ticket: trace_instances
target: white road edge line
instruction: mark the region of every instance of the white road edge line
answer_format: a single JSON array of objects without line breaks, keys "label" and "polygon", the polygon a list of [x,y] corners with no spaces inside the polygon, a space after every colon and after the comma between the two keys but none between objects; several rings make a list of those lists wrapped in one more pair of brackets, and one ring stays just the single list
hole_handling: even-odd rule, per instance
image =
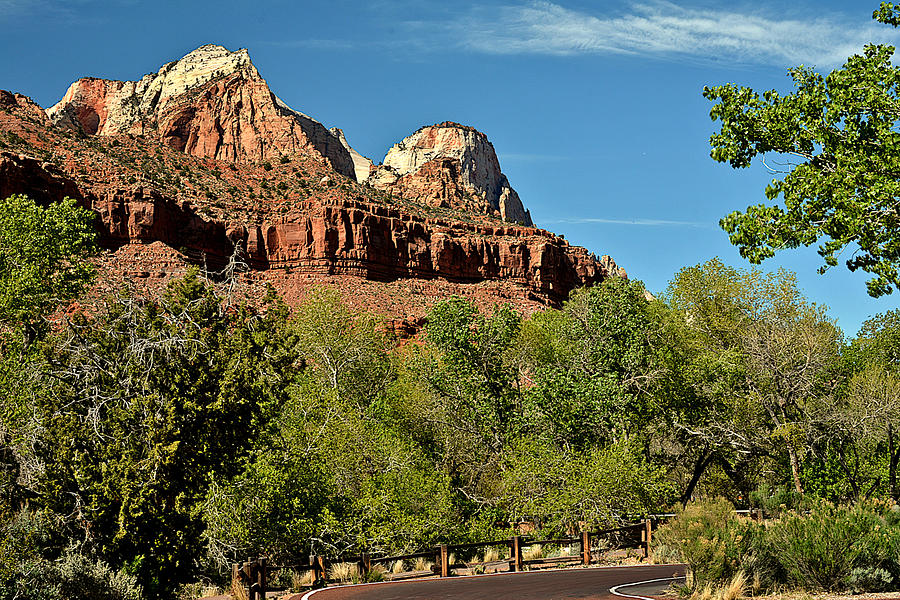
[{"label": "white road edge line", "polygon": [[[636,582],[617,585],[609,589],[611,593],[617,596],[639,600],[655,600],[644,596],[621,593],[617,590],[621,588],[665,581],[673,581],[684,578],[684,576],[677,576],[675,577],[671,577],[654,579]],[[306,600],[305,596],[303,600]]]},{"label": "white road edge line", "polygon": [[302,596],[301,600],[307,600],[314,594],[322,589],[326,589],[324,588],[321,588],[317,589],[311,590]]}]

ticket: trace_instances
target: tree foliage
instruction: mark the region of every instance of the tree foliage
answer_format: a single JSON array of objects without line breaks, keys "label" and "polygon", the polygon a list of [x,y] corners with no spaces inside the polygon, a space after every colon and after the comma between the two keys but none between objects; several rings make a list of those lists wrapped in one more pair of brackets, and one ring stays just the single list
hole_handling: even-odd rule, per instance
[{"label": "tree foliage", "polygon": [[[824,76],[804,65],[788,70],[797,90],[784,96],[772,89],[761,94],[749,88],[732,84],[704,88],[704,97],[716,103],[710,113],[711,119],[721,121],[721,129],[711,137],[712,158],[736,168],[747,168],[755,157],[762,156],[765,165],[780,175],[764,190],[770,203],[782,198],[782,204],[759,204],[726,216],[720,223],[744,257],[757,264],[782,249],[817,244],[826,268],[837,265],[842,253],[851,252],[845,263],[851,271],[860,269],[874,276],[867,283],[870,296],[889,294],[900,282],[900,157],[900,138],[896,128],[900,119],[900,68],[892,63],[894,47],[883,45],[867,45],[862,54],[851,56],[843,66]],[[885,2],[873,16],[878,20],[896,26],[897,7]],[[766,157],[775,154],[788,161],[788,167],[766,163]]]},{"label": "tree foliage", "polygon": [[21,194],[0,199],[0,323],[10,326],[24,326],[30,329],[35,327],[38,319],[61,302],[75,298],[93,276],[94,268],[85,258],[96,250],[92,212],[78,207],[70,197],[43,208]]},{"label": "tree foliage", "polygon": [[32,488],[43,506],[66,518],[67,533],[82,547],[137,575],[142,586],[153,595],[164,595],[195,570],[194,560],[201,547],[203,527],[198,508],[207,488],[217,478],[235,475],[250,441],[246,433],[265,423],[272,407],[281,405],[293,356],[282,351],[286,313],[275,305],[263,316],[245,310],[227,311],[195,270],[172,284],[161,302],[115,299],[101,315],[77,315],[66,329],[44,343],[42,355],[28,365],[29,387],[23,400],[31,406],[29,422],[20,423],[23,453],[32,452]]}]

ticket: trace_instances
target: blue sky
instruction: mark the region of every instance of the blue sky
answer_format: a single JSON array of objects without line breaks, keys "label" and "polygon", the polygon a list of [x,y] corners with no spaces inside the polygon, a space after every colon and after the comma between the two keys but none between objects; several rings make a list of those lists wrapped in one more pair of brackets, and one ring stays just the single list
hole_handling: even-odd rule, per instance
[{"label": "blue sky", "polygon": [[[870,20],[877,3],[797,0],[786,8],[782,2],[644,1],[589,2],[585,0],[456,2],[445,5],[427,1],[229,2],[0,0],[0,88],[22,92],[46,107],[56,102],[72,80],[85,75],[133,80],[205,43],[249,48],[252,59],[275,93],[292,106],[329,125],[343,128],[351,144],[378,163],[392,144],[422,125],[453,119],[485,131],[499,153],[501,166],[538,223],[599,254],[608,254],[656,294],[662,291],[677,270],[717,256],[735,266],[748,267],[716,224],[724,214],[764,201],[763,188],[772,177],[760,162],[740,172],[710,160],[708,138],[715,129],[701,87],[733,81],[759,89],[790,90],[786,68],[802,63],[828,72],[868,41],[898,43],[900,33]],[[796,271],[806,297],[827,306],[846,334],[854,335],[863,319],[898,306],[899,293],[876,300],[865,295],[865,275],[838,267],[818,276],[820,261],[814,249],[786,251],[762,265],[766,270],[781,267]]]}]

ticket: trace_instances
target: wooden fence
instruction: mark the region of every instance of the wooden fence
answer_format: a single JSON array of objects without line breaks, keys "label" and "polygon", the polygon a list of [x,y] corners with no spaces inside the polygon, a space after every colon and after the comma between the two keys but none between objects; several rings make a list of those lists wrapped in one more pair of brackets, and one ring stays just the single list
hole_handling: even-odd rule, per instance
[{"label": "wooden fence", "polygon": [[[468,553],[490,547],[507,547],[510,558],[493,562],[499,564],[508,563],[508,571],[521,571],[530,565],[573,564],[590,565],[594,559],[592,545],[594,540],[604,539],[610,542],[610,549],[640,548],[645,558],[649,557],[653,530],[651,518],[641,522],[616,528],[590,532],[582,532],[579,537],[548,539],[534,539],[524,536],[515,536],[508,539],[460,544],[443,544],[421,552],[392,556],[373,556],[367,553],[357,555],[329,557],[318,555],[310,556],[309,562],[290,564],[270,564],[267,557],[251,558],[242,564],[234,564],[233,577],[247,587],[249,600],[264,600],[269,587],[271,573],[278,571],[313,572],[313,588],[327,585],[329,567],[336,564],[347,563],[356,564],[360,578],[364,581],[374,565],[421,559],[433,559],[434,565],[430,571],[419,572],[417,576],[433,576],[448,577],[453,575],[454,570],[474,567],[485,563],[451,563],[451,555],[458,553]],[[525,548],[536,545],[581,546],[579,555],[525,560],[523,552]]]}]

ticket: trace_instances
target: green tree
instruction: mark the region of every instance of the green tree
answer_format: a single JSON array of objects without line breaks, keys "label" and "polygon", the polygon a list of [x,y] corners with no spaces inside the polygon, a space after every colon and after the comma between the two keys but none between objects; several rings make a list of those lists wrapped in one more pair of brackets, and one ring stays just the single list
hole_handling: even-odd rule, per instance
[{"label": "green tree", "polygon": [[682,269],[670,285],[668,295],[674,309],[682,314],[683,324],[695,335],[687,338],[693,346],[681,371],[684,382],[692,388],[705,410],[676,412],[675,426],[699,442],[713,454],[740,487],[748,487],[741,474],[749,472],[748,463],[738,468],[729,461],[736,459],[744,463],[757,457],[786,455],[792,483],[797,491],[802,491],[801,464],[818,404],[830,398],[831,384],[828,379],[838,360],[841,334],[823,308],[807,301],[797,287],[794,275],[783,270],[773,274],[730,268],[715,259],[704,264]]},{"label": "green tree", "polygon": [[665,368],[658,359],[657,333],[659,324],[658,303],[647,300],[642,282],[610,277],[600,284],[576,291],[561,310],[538,313],[524,325],[517,344],[520,348],[519,365],[527,377],[533,381],[527,392],[532,417],[543,418],[557,445],[579,450],[623,440],[637,431],[655,412],[655,386],[664,374]]},{"label": "green tree", "polygon": [[892,310],[867,319],[862,325],[858,334],[844,351],[847,383],[838,402],[825,407],[824,412],[831,426],[829,431],[840,467],[846,473],[856,496],[885,491],[895,500],[900,499],[898,472],[900,468],[900,310]]},{"label": "green tree", "polygon": [[[789,70],[797,91],[783,96],[773,89],[760,94],[749,88],[731,84],[704,88],[704,97],[716,103],[710,111],[711,119],[721,121],[721,129],[711,137],[712,158],[736,168],[747,168],[754,157],[761,156],[767,167],[766,157],[771,154],[782,155],[790,166],[769,169],[780,174],[764,191],[770,203],[781,197],[783,204],[759,204],[726,216],[720,223],[744,257],[757,264],[782,249],[816,244],[825,264],[819,272],[836,265],[842,252],[851,252],[845,263],[851,271],[860,269],[874,276],[866,283],[870,296],[889,294],[900,282],[900,143],[897,127],[900,119],[900,68],[892,63],[893,46],[867,45],[862,54],[851,56],[843,66],[824,76],[803,65]],[[897,5],[884,2],[873,18],[897,27]]]},{"label": "green tree", "polygon": [[669,505],[673,498],[672,482],[667,472],[645,460],[639,445],[633,448],[621,442],[580,451],[561,449],[547,439],[522,439],[510,449],[502,478],[502,493],[504,507],[513,521],[524,519],[534,521],[548,535],[561,535],[581,527],[592,528],[615,526],[636,515],[645,514]]},{"label": "green tree", "polygon": [[249,432],[259,431],[284,402],[286,386],[291,382],[293,357],[285,349],[287,314],[282,305],[270,305],[264,315],[243,309],[225,311],[215,293],[193,271],[170,285],[162,301],[139,301],[132,298],[116,299],[99,315],[74,317],[69,327],[48,339],[43,359],[32,366],[34,386],[30,402],[35,423],[19,425],[34,437],[30,442],[39,465],[32,479],[37,502],[65,519],[70,542],[135,575],[150,597],[164,597],[196,574],[196,560],[203,550],[201,505],[212,480],[237,473],[253,439]]},{"label": "green tree", "polygon": [[[873,364],[850,378],[846,396],[841,404],[834,405],[829,413],[833,436],[839,434],[858,456],[857,463],[873,458],[887,464],[886,491],[895,501],[900,500],[900,487],[898,483],[898,467],[900,463],[900,377],[877,364]],[[850,480],[857,498],[863,494],[857,475],[859,470],[856,464],[851,465],[846,456],[851,453],[840,448],[838,454],[843,469]],[[869,491],[879,486],[877,475]]]},{"label": "green tree", "polygon": [[14,195],[0,201],[0,324],[23,328],[27,340],[31,340],[44,329],[41,318],[58,304],[76,297],[90,281],[94,273],[93,265],[84,260],[96,250],[93,213],[76,205],[70,197],[42,208],[24,195]]},{"label": "green tree", "polygon": [[504,449],[517,434],[521,425],[520,396],[515,372],[507,358],[521,324],[521,316],[509,307],[496,307],[491,315],[482,314],[469,300],[454,297],[434,305],[428,315],[424,349],[412,351],[409,358],[407,385],[420,414],[409,422],[423,434],[420,440],[449,475],[455,488],[476,507],[491,505],[496,497],[496,482]]}]

